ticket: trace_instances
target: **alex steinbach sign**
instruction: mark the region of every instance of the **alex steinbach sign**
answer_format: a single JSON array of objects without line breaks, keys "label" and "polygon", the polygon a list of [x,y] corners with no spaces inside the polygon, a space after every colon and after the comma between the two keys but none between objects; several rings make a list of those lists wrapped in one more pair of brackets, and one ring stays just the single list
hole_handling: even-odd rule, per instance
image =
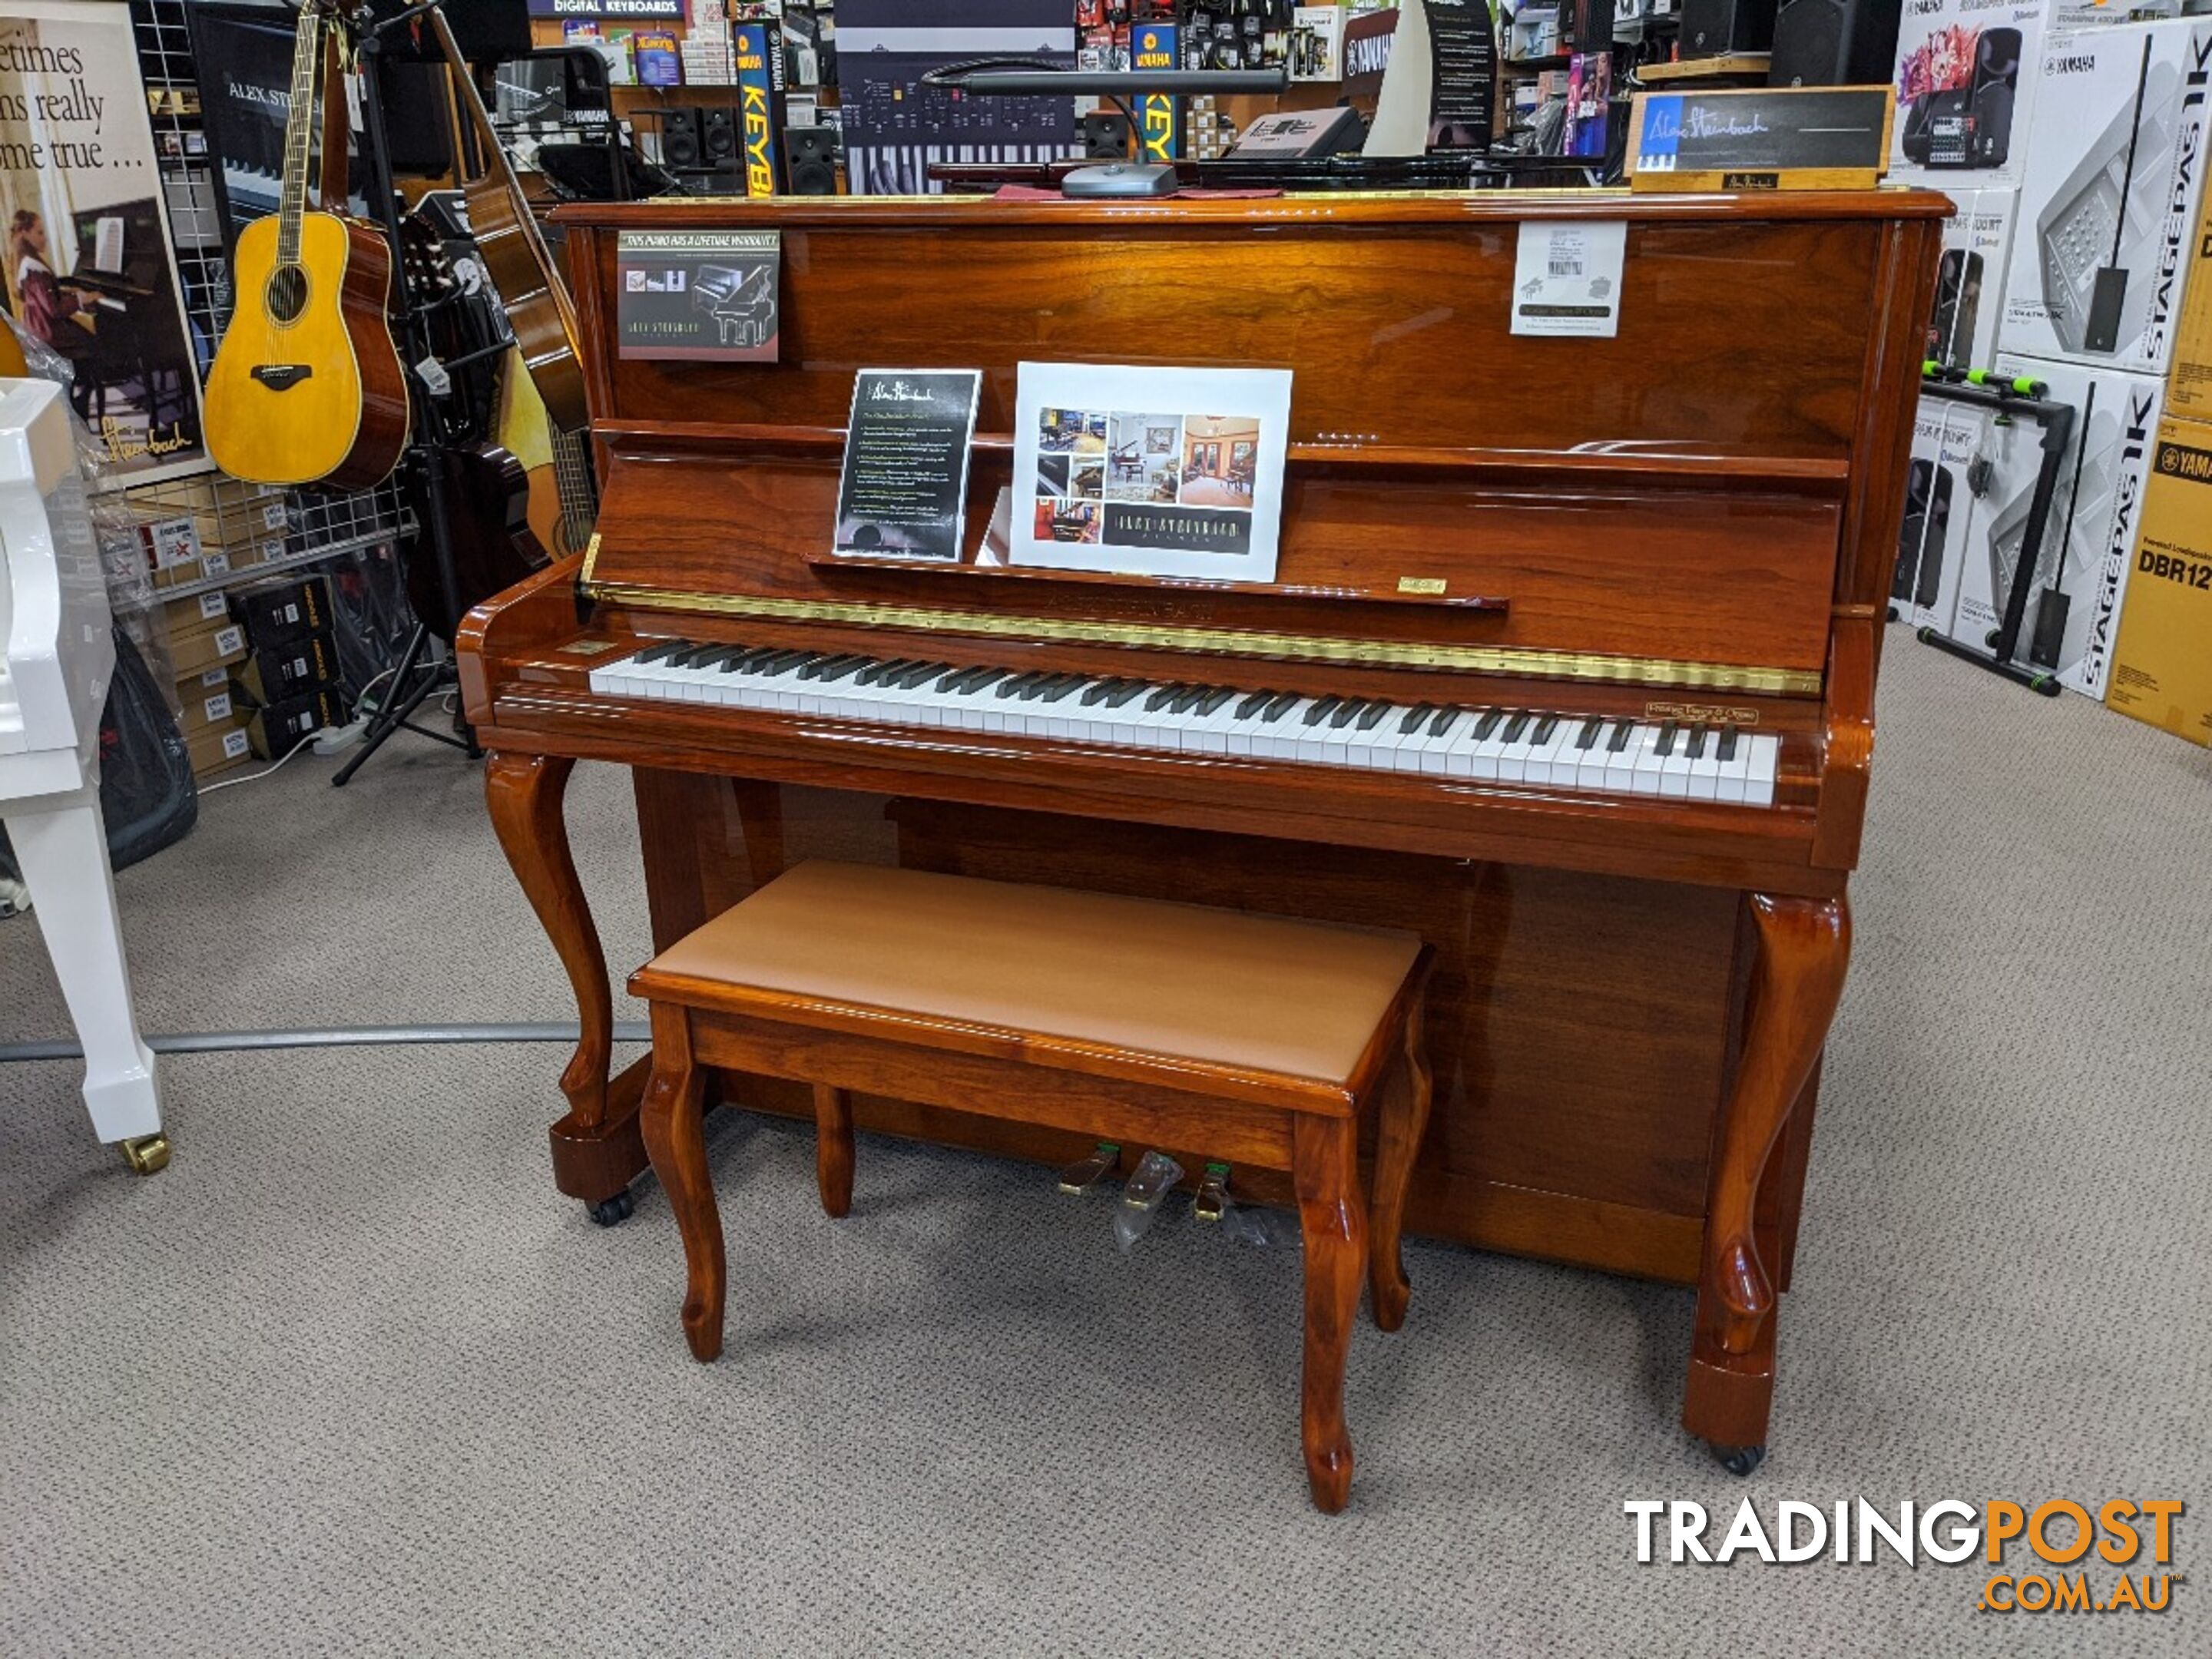
[{"label": "alex steinbach sign", "polygon": [[2182,1501],[2122,1498],[2086,1503],[2059,1497],[2028,1505],[2006,1499],[1904,1501],[1892,1513],[1864,1499],[1840,1498],[1826,1505],[1789,1498],[1777,1501],[1765,1514],[1747,1497],[1720,1534],[1703,1505],[1689,1500],[1629,1499],[1622,1506],[1634,1529],[1635,1560],[1643,1565],[1727,1565],[1737,1561],[1794,1565],[1871,1565],[1893,1557],[1909,1565],[1962,1566],[1979,1557],[1978,1609],[1991,1613],[2163,1613],[2185,1576],[2171,1571]]}]

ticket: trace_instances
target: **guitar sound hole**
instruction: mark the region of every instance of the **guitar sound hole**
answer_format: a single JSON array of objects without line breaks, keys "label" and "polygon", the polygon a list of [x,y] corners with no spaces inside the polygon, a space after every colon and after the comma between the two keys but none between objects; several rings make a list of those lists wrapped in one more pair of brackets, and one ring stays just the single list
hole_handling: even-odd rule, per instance
[{"label": "guitar sound hole", "polygon": [[307,295],[307,279],[305,270],[296,264],[280,266],[271,273],[265,292],[265,305],[268,314],[276,322],[288,324],[296,319],[303,311]]}]

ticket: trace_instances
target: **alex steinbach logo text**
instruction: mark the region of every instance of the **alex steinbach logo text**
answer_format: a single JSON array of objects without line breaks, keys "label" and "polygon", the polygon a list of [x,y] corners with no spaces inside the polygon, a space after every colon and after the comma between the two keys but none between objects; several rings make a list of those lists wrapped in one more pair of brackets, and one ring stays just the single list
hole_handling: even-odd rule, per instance
[{"label": "alex steinbach logo text", "polygon": [[1723,1528],[1698,1502],[1680,1499],[1628,1499],[1622,1507],[1633,1528],[1636,1562],[1642,1565],[1723,1566],[1741,1560],[1760,1565],[1866,1566],[1895,1559],[1909,1567],[1964,1565],[1978,1556],[1984,1568],[1975,1606],[1988,1613],[2163,1613],[2185,1576],[2171,1571],[2183,1501],[2123,1498],[2087,1503],[2060,1497],[2030,1505],[2006,1499],[1902,1501],[1893,1512],[1861,1498],[1825,1503],[1780,1498],[1763,1514],[1758,1501],[1746,1498]]}]

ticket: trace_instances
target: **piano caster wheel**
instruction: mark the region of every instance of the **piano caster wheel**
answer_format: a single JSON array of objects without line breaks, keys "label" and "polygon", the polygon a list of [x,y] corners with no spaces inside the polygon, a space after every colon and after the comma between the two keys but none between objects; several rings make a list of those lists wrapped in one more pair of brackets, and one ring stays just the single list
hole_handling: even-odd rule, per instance
[{"label": "piano caster wheel", "polygon": [[629,1218],[633,1212],[634,1202],[631,1193],[625,1189],[605,1200],[587,1205],[587,1213],[593,1223],[601,1227],[611,1227]]},{"label": "piano caster wheel", "polygon": [[172,1154],[171,1143],[165,1133],[157,1132],[153,1134],[124,1139],[118,1144],[124,1160],[132,1174],[143,1176],[159,1172],[169,1164]]},{"label": "piano caster wheel", "polygon": [[1728,1472],[1741,1478],[1747,1478],[1758,1469],[1764,1461],[1766,1449],[1764,1445],[1736,1446],[1709,1443],[1711,1452]]}]

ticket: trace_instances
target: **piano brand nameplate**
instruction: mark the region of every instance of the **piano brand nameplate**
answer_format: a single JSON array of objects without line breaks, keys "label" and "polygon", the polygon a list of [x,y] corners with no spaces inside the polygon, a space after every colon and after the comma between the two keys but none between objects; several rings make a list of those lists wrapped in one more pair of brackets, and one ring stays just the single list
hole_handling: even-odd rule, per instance
[{"label": "piano brand nameplate", "polygon": [[775,362],[779,355],[781,231],[763,229],[737,231],[684,230],[622,232],[617,239],[617,352],[620,358],[648,361]]},{"label": "piano brand nameplate", "polygon": [[862,369],[856,374],[836,514],[834,550],[837,555],[930,562],[957,562],[962,554],[966,491],[981,376],[980,370]]},{"label": "piano brand nameplate", "polygon": [[1887,167],[1895,91],[1884,86],[1833,88],[1790,87],[1638,94],[1634,101],[1628,150],[1632,191],[1800,190],[1872,189]]}]

